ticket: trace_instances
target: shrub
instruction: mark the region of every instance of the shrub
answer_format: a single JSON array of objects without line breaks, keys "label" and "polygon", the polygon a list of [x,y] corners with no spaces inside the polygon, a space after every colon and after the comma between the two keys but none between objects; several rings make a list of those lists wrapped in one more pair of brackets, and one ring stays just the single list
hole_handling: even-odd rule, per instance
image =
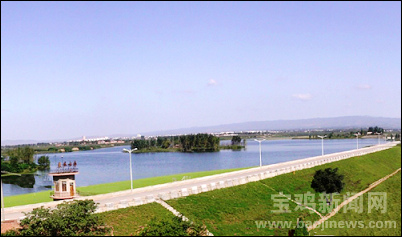
[{"label": "shrub", "polygon": [[41,156],[40,158],[39,156],[38,162],[39,168],[40,170],[49,169],[50,167],[50,161],[48,156]]},{"label": "shrub", "polygon": [[[75,200],[69,204],[65,202],[56,206],[58,207],[52,211],[50,208],[37,208],[29,213],[24,213],[27,218],[22,219],[20,224],[22,228],[17,234],[23,236],[74,236],[97,235],[104,235],[109,232],[109,228],[104,227],[97,215],[92,215],[96,209],[96,205],[93,200]],[[10,232],[11,235],[16,234]]]}]

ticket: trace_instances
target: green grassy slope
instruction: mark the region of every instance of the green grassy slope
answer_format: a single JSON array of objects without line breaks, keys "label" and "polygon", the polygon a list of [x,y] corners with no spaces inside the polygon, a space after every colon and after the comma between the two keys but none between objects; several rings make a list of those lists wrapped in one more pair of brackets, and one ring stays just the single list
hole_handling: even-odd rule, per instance
[{"label": "green grassy slope", "polygon": [[115,236],[125,236],[136,235],[137,232],[154,218],[161,221],[164,217],[173,216],[173,214],[156,202],[144,205],[138,206],[125,208],[112,211],[104,212],[95,215],[99,215],[107,226],[112,226],[114,231],[113,230]]},{"label": "green grassy slope", "polygon": [[[296,194],[303,194],[307,192],[315,193],[313,189],[310,187],[311,181],[316,170],[330,167],[333,168],[338,167],[340,173],[345,175],[345,187],[341,194],[346,194],[346,192],[358,192],[368,187],[369,184],[391,173],[401,167],[401,148],[398,146],[384,151],[353,158],[324,165],[296,172],[296,174],[286,174],[256,182],[220,190],[213,191],[183,198],[171,200],[167,202],[180,212],[192,220],[205,223],[210,231],[216,235],[287,235],[288,228],[257,228],[254,221],[279,221],[283,220],[296,222],[297,217],[303,216],[306,221],[315,221],[319,219],[318,215],[314,213],[310,213],[306,209],[295,211],[295,204],[288,202],[291,212],[276,214],[271,211],[279,209],[273,206],[273,201],[270,195],[277,193],[267,187],[270,187],[277,191],[281,191],[285,194],[290,194],[294,200]],[[318,209],[321,202],[320,202],[317,193],[315,196]],[[396,212],[396,216],[400,215],[400,209],[390,211]],[[395,184],[394,189],[402,187]],[[328,213],[324,210],[321,210],[324,215]]]},{"label": "green grassy slope", "polygon": [[[370,213],[368,213],[368,193],[363,195],[363,212],[359,213],[352,210],[347,210],[344,214],[345,208],[342,208],[338,214],[328,220],[316,229],[311,232],[315,235],[356,236],[401,236],[401,172],[391,177],[378,186],[369,191],[370,193],[379,192],[385,192],[387,196],[386,201],[386,207],[375,209],[377,208],[372,208]],[[347,221],[362,221],[362,225],[356,224],[355,228],[350,228],[339,226],[338,223]],[[386,213],[382,213],[383,209]]]}]

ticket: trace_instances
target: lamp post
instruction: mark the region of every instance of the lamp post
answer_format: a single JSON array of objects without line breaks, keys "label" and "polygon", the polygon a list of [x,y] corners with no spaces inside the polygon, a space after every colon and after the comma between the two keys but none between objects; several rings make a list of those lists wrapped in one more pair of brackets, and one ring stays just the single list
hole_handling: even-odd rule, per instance
[{"label": "lamp post", "polygon": [[323,136],[318,135],[318,137],[322,139],[322,157],[324,154],[323,144],[323,140],[326,136],[327,138],[327,135]]},{"label": "lamp post", "polygon": [[62,172],[64,172],[64,167],[63,158],[63,154],[61,157],[62,162],[61,163]]},{"label": "lamp post", "polygon": [[359,149],[358,142],[358,136],[361,134],[357,133],[355,134],[353,135],[355,135],[357,140],[356,139],[357,143],[357,149]]},{"label": "lamp post", "polygon": [[[1,180],[1,205],[2,215],[1,213],[2,217],[2,221],[1,219],[2,222],[5,221],[4,203],[3,192],[3,188],[2,177]],[[8,174],[12,175],[21,176],[21,174],[18,174],[5,171],[1,171],[2,175],[4,172],[4,174]]]},{"label": "lamp post", "polygon": [[261,142],[265,140],[265,139],[260,140],[254,139],[255,141],[259,142],[259,146],[260,156],[260,167],[262,167],[262,163],[261,148]]},{"label": "lamp post", "polygon": [[380,136],[379,135],[382,134],[377,132],[376,135],[378,135],[378,140],[378,144],[380,144]]},{"label": "lamp post", "polygon": [[131,191],[133,191],[133,187],[132,174],[132,168],[131,157],[131,153],[136,150],[138,149],[136,148],[130,150],[126,149],[123,149],[123,151],[125,151],[129,153],[130,155],[130,175],[131,187]]}]

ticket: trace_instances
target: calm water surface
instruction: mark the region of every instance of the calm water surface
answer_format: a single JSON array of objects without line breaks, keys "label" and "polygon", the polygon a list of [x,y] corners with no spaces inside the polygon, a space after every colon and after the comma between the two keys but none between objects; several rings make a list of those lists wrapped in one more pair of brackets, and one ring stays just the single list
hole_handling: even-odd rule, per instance
[{"label": "calm water surface", "polygon": [[[146,153],[132,154],[133,179],[137,179],[182,173],[223,169],[250,167],[259,165],[259,143],[248,139],[246,149],[241,151],[223,150],[219,152],[207,153],[181,153],[177,152],[155,153]],[[129,164],[129,154],[121,152],[123,148],[129,148],[129,146],[117,146],[119,147],[106,148],[88,151],[73,152],[67,153],[47,154],[51,162],[51,168],[55,169],[58,162],[62,161],[61,157],[63,156],[63,161],[76,161],[79,169],[79,173],[76,177],[77,186],[83,186],[128,180],[130,179]],[[263,141],[261,146],[262,154],[262,164],[265,165],[321,155],[321,140],[292,140],[273,140]],[[50,190],[52,184],[51,179],[46,172],[39,172],[38,170],[37,175],[27,175],[20,177],[16,176],[3,178],[3,194],[6,196]],[[334,139],[332,140],[324,140],[324,154],[334,153],[349,150],[356,149],[356,139]],[[359,148],[366,146],[378,144],[378,139],[359,139]]]}]

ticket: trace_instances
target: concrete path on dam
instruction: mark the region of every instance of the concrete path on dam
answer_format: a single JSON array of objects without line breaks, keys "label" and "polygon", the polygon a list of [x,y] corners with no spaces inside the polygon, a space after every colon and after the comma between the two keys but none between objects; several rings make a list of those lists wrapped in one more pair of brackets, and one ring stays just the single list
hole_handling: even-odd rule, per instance
[{"label": "concrete path on dam", "polygon": [[[84,196],[73,199],[78,200],[92,199],[97,203],[99,203],[97,212],[101,212],[113,210],[130,206],[135,206],[153,202],[158,199],[167,200],[192,195],[217,189],[230,187],[273,177],[282,174],[313,167],[328,163],[363,155],[391,148],[401,142],[392,142],[348,151],[307,158],[291,161],[243,170],[186,180],[134,189],[133,191],[129,190],[111,193],[92,196]],[[56,201],[52,202],[42,203],[4,208],[5,220],[10,220],[21,219],[25,217],[24,212],[29,212],[36,208],[43,206],[53,208],[63,201]]]}]

